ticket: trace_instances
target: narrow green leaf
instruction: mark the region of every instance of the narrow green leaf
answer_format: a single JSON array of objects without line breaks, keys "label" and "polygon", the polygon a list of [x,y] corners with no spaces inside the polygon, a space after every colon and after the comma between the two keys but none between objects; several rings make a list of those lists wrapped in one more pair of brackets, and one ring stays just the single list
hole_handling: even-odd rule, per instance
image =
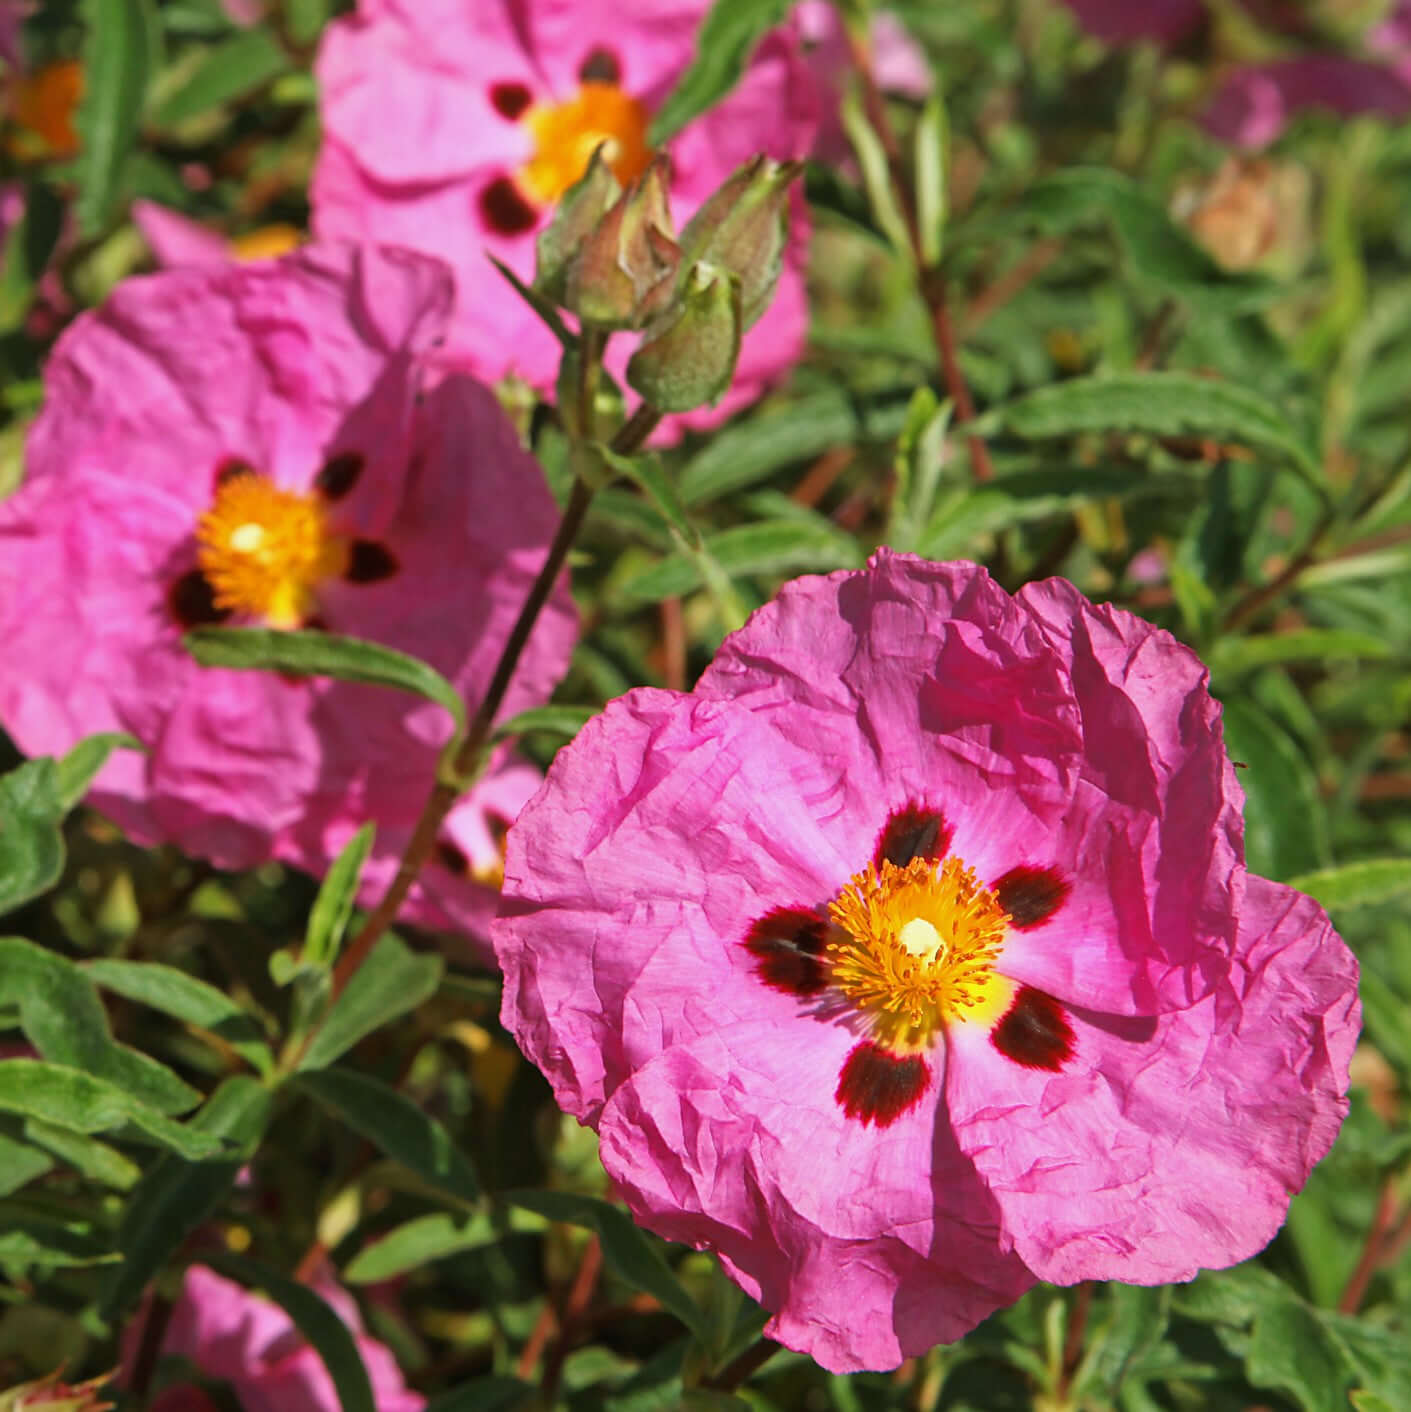
[{"label": "narrow green leaf", "polygon": [[8,1196],[31,1181],[53,1169],[54,1161],[48,1153],[28,1144],[0,1134],[0,1197]]},{"label": "narrow green leaf", "polygon": [[1301,874],[1289,879],[1289,885],[1313,897],[1329,910],[1374,905],[1411,892],[1411,859],[1377,859]]},{"label": "narrow green leaf", "polygon": [[338,1119],[430,1184],[470,1204],[480,1199],[480,1187],[474,1169],[444,1127],[398,1091],[370,1077],[345,1069],[326,1069],[300,1074],[295,1082]]},{"label": "narrow green leaf", "polygon": [[768,30],[785,20],[791,0],[715,0],[698,31],[694,58],[676,86],[657,111],[649,135],[649,143],[655,147],[665,143],[693,119],[724,97],[738,82],[755,49]]},{"label": "narrow green leaf", "polygon": [[388,933],[378,943],[329,1012],[297,1065],[300,1071],[325,1068],[365,1036],[422,1003],[435,992],[445,965],[439,956],[413,953],[400,939]]},{"label": "narrow green leaf", "polygon": [[634,1287],[654,1296],[691,1331],[704,1339],[708,1324],[703,1314],[677,1280],[660,1252],[647,1235],[620,1209],[596,1198],[572,1193],[542,1190],[517,1190],[503,1194],[505,1200],[553,1220],[592,1229],[599,1235],[605,1258],[617,1275]]},{"label": "narrow green leaf", "polygon": [[1247,1375],[1256,1386],[1287,1392],[1306,1412],[1323,1412],[1346,1404],[1346,1393],[1352,1370],[1341,1346],[1313,1310],[1296,1298],[1290,1297],[1266,1305],[1256,1318],[1246,1360]]},{"label": "narrow green leaf", "polygon": [[442,1393],[427,1404],[424,1412],[516,1412],[529,1406],[537,1394],[535,1385],[502,1375],[485,1375]]},{"label": "narrow green leaf", "polygon": [[939,93],[934,93],[926,100],[918,120],[914,140],[913,164],[918,226],[923,267],[932,268],[939,263],[944,246],[944,231],[948,212],[947,169],[949,136],[946,106]]},{"label": "narrow green leaf", "polygon": [[57,768],[53,759],[43,757],[27,761],[0,778],[0,915],[53,887],[62,873],[65,851],[58,825],[63,812]]},{"label": "narrow green leaf", "polygon": [[154,121],[161,126],[172,126],[253,92],[289,70],[291,66],[289,58],[274,36],[265,27],[253,27],[237,33],[209,49],[189,78],[160,103],[153,115]]},{"label": "narrow green leaf", "polygon": [[120,1191],[129,1191],[141,1176],[141,1169],[116,1149],[93,1138],[62,1128],[32,1117],[24,1122],[24,1135],[86,1177]]},{"label": "narrow green leaf", "polygon": [[494,1244],[503,1238],[504,1231],[486,1214],[460,1215],[447,1212],[437,1212],[406,1222],[367,1246],[356,1255],[343,1272],[344,1279],[351,1284],[374,1283],[456,1254]]},{"label": "narrow green leaf", "polygon": [[1318,453],[1297,434],[1277,408],[1250,389],[1182,372],[1139,372],[1078,378],[1043,387],[1010,404],[991,410],[976,426],[980,434],[1002,428],[1030,440],[1106,431],[1136,431],[1158,436],[1205,435],[1252,444],[1282,453],[1314,486],[1322,486]]},{"label": "narrow green leaf", "polygon": [[555,305],[519,278],[517,274],[495,256],[489,254],[490,261],[515,291],[541,319],[566,351],[577,348],[577,337],[568,329]]},{"label": "narrow green leaf", "polygon": [[565,739],[573,738],[586,722],[598,714],[602,708],[595,706],[551,705],[525,710],[506,721],[496,729],[496,740],[515,737],[535,732],[557,735]]},{"label": "narrow green leaf", "polygon": [[390,648],[361,639],[316,631],[285,631],[273,629],[207,627],[186,634],[182,642],[202,666],[275,671],[288,674],[322,676],[404,690],[438,703],[450,712],[459,730],[465,728],[465,706],[454,687],[428,664]]},{"label": "narrow green leaf", "polygon": [[107,223],[122,188],[127,160],[135,142],[148,83],[158,64],[160,25],[152,0],[83,0],[81,11],[86,27],[82,58],[85,80],[84,93],[74,121],[82,139],[75,209],[82,235],[94,235]]},{"label": "narrow green leaf", "polygon": [[898,201],[886,146],[869,118],[856,87],[846,89],[839,110],[839,116],[856,157],[874,224],[885,234],[895,254],[907,262],[914,259],[908,226]]},{"label": "narrow green leaf", "polygon": [[1328,849],[1326,813],[1310,763],[1288,733],[1270,717],[1244,700],[1226,700],[1223,705],[1224,736],[1231,759],[1243,766],[1236,771],[1245,792],[1246,846],[1250,870],[1280,880],[1308,871],[1325,862]]},{"label": "narrow green leaf", "polygon": [[690,518],[678,492],[662,469],[660,458],[650,453],[629,457],[618,455],[605,446],[595,446],[594,450],[613,469],[630,480],[640,488],[668,526],[690,544],[699,546],[700,535]]},{"label": "narrow green leaf", "polygon": [[216,1270],[250,1287],[260,1289],[284,1310],[323,1362],[333,1382],[342,1412],[377,1412],[370,1379],[352,1334],[335,1311],[312,1289],[262,1264],[234,1256],[220,1255],[206,1261]]},{"label": "narrow green leaf", "polygon": [[82,964],[80,970],[99,986],[209,1032],[224,1041],[259,1072],[266,1075],[273,1070],[273,1057],[253,1018],[219,990],[179,969],[154,962],[135,962],[113,959],[100,959]]},{"label": "narrow green leaf", "polygon": [[75,1069],[34,1059],[0,1060],[0,1110],[37,1118],[84,1133],[115,1130],[130,1124],[164,1146],[193,1159],[211,1155],[221,1144],[191,1127],[176,1123],[141,1103],[116,1085]]},{"label": "narrow green leaf", "polygon": [[136,1300],[152,1277],[166,1264],[190,1233],[210,1219],[233,1186],[240,1169],[258,1143],[270,1116],[271,1094],[250,1076],[238,1075],[224,1080],[193,1120],[191,1126],[210,1138],[232,1143],[232,1151],[215,1160],[191,1162],[166,1154],[153,1164],[129,1196],[120,1221],[116,1243],[123,1253],[123,1263],[109,1274],[99,1301],[104,1317],[110,1320]]},{"label": "narrow green leaf", "polygon": [[845,446],[867,441],[888,442],[900,434],[908,415],[909,397],[868,404],[856,402],[840,389],[813,394],[767,415],[754,416],[718,431],[681,471],[677,488],[683,504],[690,507],[759,481],[785,466],[803,463],[836,446]]},{"label": "narrow green leaf", "polygon": [[373,844],[375,829],[374,822],[368,822],[357,831],[335,860],[319,889],[307,926],[303,954],[305,963],[320,968],[330,967],[336,956],[355,903],[362,869]]},{"label": "narrow green leaf", "polygon": [[1279,286],[1264,276],[1226,272],[1170,216],[1161,202],[1144,192],[1128,177],[1108,167],[1071,167],[1046,176],[1030,186],[1013,215],[1022,222],[1036,224],[1046,235],[1061,235],[1075,228],[1108,221],[1115,231],[1135,275],[1198,306],[1234,312],[1261,307],[1279,294]]},{"label": "narrow green leaf", "polygon": [[11,333],[20,328],[32,304],[35,288],[47,267],[58,241],[64,217],[64,203],[47,183],[31,181],[25,184],[21,215],[5,237],[3,270],[0,274],[0,333]]},{"label": "narrow green leaf", "polygon": [[1266,666],[1298,661],[1313,661],[1384,659],[1392,655],[1392,646],[1384,637],[1350,629],[1303,628],[1285,632],[1226,638],[1219,641],[1208,658],[1215,675],[1236,675]]},{"label": "narrow green leaf", "polygon": [[28,1217],[18,1217],[6,1211],[0,1218],[0,1264],[13,1279],[31,1267],[78,1268],[120,1261],[122,1255],[88,1233],[62,1224]]},{"label": "narrow green leaf", "polygon": [[[730,576],[752,574],[779,577],[804,571],[825,571],[859,566],[860,552],[855,541],[820,516],[816,522],[796,519],[769,520],[735,527],[705,538],[705,549]],[[703,581],[701,566],[684,550],[670,556],[622,586],[625,596],[649,602],[684,594],[699,588]]]},{"label": "narrow green leaf", "polygon": [[100,998],[91,980],[75,964],[20,937],[0,937],[0,1002],[18,1008],[21,1028],[45,1060],[71,1067],[126,1091],[133,1101],[161,1113],[183,1112],[195,1106],[201,1095],[164,1066],[142,1052],[117,1043],[112,1036]]},{"label": "narrow green leaf", "polygon": [[94,734],[82,740],[57,761],[59,799],[64,811],[72,809],[83,797],[97,774],[115,749],[144,750],[142,743],[129,734],[118,732]]}]

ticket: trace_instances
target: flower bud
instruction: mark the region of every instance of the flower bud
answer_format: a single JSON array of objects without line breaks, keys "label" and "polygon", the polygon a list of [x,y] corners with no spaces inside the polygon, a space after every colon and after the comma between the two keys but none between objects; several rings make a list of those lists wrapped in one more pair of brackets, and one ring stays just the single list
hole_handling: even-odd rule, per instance
[{"label": "flower bud", "polygon": [[564,193],[551,223],[537,238],[534,290],[561,304],[569,268],[584,241],[601,223],[605,215],[621,195],[621,188],[603,157],[603,144],[594,150],[584,176]]},{"label": "flower bud", "polygon": [[684,228],[680,241],[684,266],[703,260],[729,272],[739,280],[744,329],[750,327],[767,308],[780,275],[787,241],[788,187],[803,168],[800,162],[778,163],[760,154],[742,165],[707,199]]},{"label": "flower bud", "polygon": [[583,240],[567,271],[564,305],[586,322],[608,329],[640,329],[664,309],[673,292],[681,259],[667,202],[667,158],[658,155],[643,174]]},{"label": "flower bud", "polygon": [[672,303],[656,324],[647,329],[643,341],[627,365],[627,383],[649,403],[664,412],[683,412],[720,399],[731,383],[739,353],[743,328],[740,279],[732,272],[699,261],[690,270]]},{"label": "flower bud", "polygon": [[109,1412],[116,1404],[99,1398],[99,1388],[110,1379],[103,1376],[74,1386],[58,1382],[58,1371],[43,1378],[22,1384],[0,1392],[0,1412]]}]

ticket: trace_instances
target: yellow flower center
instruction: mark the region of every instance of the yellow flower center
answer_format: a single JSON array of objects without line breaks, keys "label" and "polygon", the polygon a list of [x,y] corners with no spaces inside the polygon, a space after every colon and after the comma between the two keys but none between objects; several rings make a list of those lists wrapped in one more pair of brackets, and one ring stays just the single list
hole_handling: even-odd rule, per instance
[{"label": "yellow flower center", "polygon": [[292,225],[281,223],[274,223],[233,238],[228,243],[229,253],[236,262],[246,262],[277,257],[292,251],[300,245],[304,237],[303,232]]},{"label": "yellow flower center", "polygon": [[344,573],[349,561],[349,541],[328,531],[324,506],[317,495],[282,490],[266,477],[249,470],[240,470],[221,479],[210,507],[200,518],[196,532],[199,567],[211,588],[217,608],[261,618],[272,627],[293,628],[303,623],[315,609],[317,584],[324,578]]},{"label": "yellow flower center", "polygon": [[603,144],[605,162],[624,188],[646,170],[652,154],[646,140],[649,117],[647,107],[611,82],[590,80],[583,82],[576,96],[561,104],[534,104],[523,117],[536,144],[535,154],[520,172],[520,182],[526,193],[545,206],[553,203],[584,174],[594,151]]},{"label": "yellow flower center", "polygon": [[828,910],[837,930],[827,945],[833,987],[870,1019],[874,1040],[902,1052],[926,1047],[939,1027],[951,1020],[993,1021],[1012,996],[1013,985],[993,969],[1005,939],[1009,917],[992,890],[980,884],[973,869],[952,856],[940,862],[918,858],[901,867],[887,861],[854,876]]}]

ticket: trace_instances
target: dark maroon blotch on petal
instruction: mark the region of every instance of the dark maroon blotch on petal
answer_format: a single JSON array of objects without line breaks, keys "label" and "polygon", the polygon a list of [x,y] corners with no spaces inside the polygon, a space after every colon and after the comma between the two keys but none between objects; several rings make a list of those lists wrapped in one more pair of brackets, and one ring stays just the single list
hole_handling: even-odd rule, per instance
[{"label": "dark maroon blotch on petal", "polygon": [[827,974],[822,955],[826,941],[826,924],[816,913],[804,908],[779,907],[768,913],[753,924],[745,937],[745,946],[756,959],[758,976],[769,986],[799,997],[813,996],[826,987]]},{"label": "dark maroon blotch on petal", "polygon": [[881,1128],[887,1127],[916,1105],[924,1095],[930,1079],[929,1066],[921,1055],[898,1055],[870,1041],[863,1041],[854,1048],[843,1064],[835,1097],[847,1116]]},{"label": "dark maroon blotch on petal", "polygon": [[501,176],[483,189],[480,195],[481,212],[487,224],[497,233],[507,236],[521,234],[533,228],[537,221],[537,212],[508,176]]},{"label": "dark maroon blotch on petal", "polygon": [[1075,1048],[1075,1036],[1067,1016],[1059,1002],[1045,993],[1028,986],[1021,985],[1010,1008],[993,1029],[990,1041],[1000,1053],[1023,1067],[1058,1072],[1073,1055]]},{"label": "dark maroon blotch on petal", "polygon": [[953,831],[946,823],[940,811],[912,802],[892,812],[879,834],[874,852],[874,865],[880,870],[883,862],[888,861],[902,868],[917,858],[935,861],[944,857],[949,848]]},{"label": "dark maroon blotch on petal", "polygon": [[227,481],[236,476],[257,473],[252,465],[241,457],[229,457],[224,459],[217,465],[213,479],[213,487],[218,488]]},{"label": "dark maroon blotch on petal", "polygon": [[356,539],[350,547],[348,565],[344,573],[345,581],[357,584],[367,584],[382,581],[394,575],[400,567],[396,558],[383,544],[370,540]]},{"label": "dark maroon blotch on petal", "polygon": [[337,501],[351,492],[365,469],[365,458],[359,452],[347,451],[331,457],[320,470],[315,479],[315,489],[325,501]]},{"label": "dark maroon blotch on petal", "polygon": [[453,841],[443,838],[436,841],[434,852],[435,859],[440,865],[459,877],[467,877],[470,873],[470,862],[466,853]]},{"label": "dark maroon blotch on petal", "polygon": [[491,104],[500,115],[511,121],[518,119],[531,104],[532,95],[528,87],[522,83],[514,81],[505,81],[492,84],[490,91]]},{"label": "dark maroon blotch on petal", "polygon": [[1071,884],[1055,866],[1043,867],[1020,865],[1011,869],[992,884],[1000,904],[1009,915],[1011,925],[1018,930],[1032,928],[1050,919],[1064,902],[1071,890]]},{"label": "dark maroon blotch on petal", "polygon": [[581,82],[597,82],[619,84],[621,77],[621,66],[617,54],[603,46],[594,49],[585,57],[578,70],[578,76]]},{"label": "dark maroon blotch on petal", "polygon": [[178,625],[184,629],[221,623],[230,616],[230,611],[217,606],[212,588],[199,568],[194,568],[179,576],[169,587],[167,593],[168,611]]}]

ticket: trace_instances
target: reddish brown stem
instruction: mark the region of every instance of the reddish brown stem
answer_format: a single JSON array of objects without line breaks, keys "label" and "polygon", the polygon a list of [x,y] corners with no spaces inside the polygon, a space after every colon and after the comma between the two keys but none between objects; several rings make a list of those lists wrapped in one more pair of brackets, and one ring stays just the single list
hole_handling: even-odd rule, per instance
[{"label": "reddish brown stem", "polygon": [[971,299],[963,311],[960,322],[963,335],[969,337],[990,317],[1019,294],[1058,257],[1062,250],[1062,243],[1055,239],[1044,239],[1039,241],[1007,271]]},{"label": "reddish brown stem", "polygon": [[685,691],[687,665],[687,643],[680,597],[671,597],[663,600],[660,609],[663,639],[663,676],[665,684],[670,690]]},{"label": "reddish brown stem", "polygon": [[701,1388],[713,1390],[733,1391],[745,1382],[779,1350],[780,1345],[772,1339],[762,1337],[746,1349],[717,1374],[702,1381]]},{"label": "reddish brown stem", "polygon": [[603,1266],[603,1257],[600,1239],[594,1234],[584,1248],[576,1275],[565,1301],[559,1321],[559,1333],[548,1355],[540,1383],[543,1400],[547,1406],[553,1403],[566,1359],[579,1326],[583,1323]]},{"label": "reddish brown stem", "polygon": [[1358,1312],[1374,1275],[1387,1254],[1388,1239],[1397,1215],[1397,1190],[1395,1178],[1391,1177],[1384,1183],[1367,1237],[1357,1264],[1339,1300],[1338,1308],[1341,1313],[1353,1315]]},{"label": "reddish brown stem", "polygon": [[[540,612],[548,599],[582,525],[594,493],[584,481],[575,482],[552,545],[507,640],[486,692],[469,724],[451,768],[452,781],[438,781],[430,793],[399,864],[395,878],[338,961],[333,977],[332,996],[337,998],[366,959],[407,898],[421,869],[433,852],[441,824],[461,791],[460,781],[472,778],[488,747],[494,721]],[[644,403],[613,438],[612,449],[622,456],[638,451],[662,416]]]},{"label": "reddish brown stem", "polygon": [[[947,304],[946,282],[939,268],[927,268],[915,198],[901,155],[900,145],[888,117],[884,99],[876,80],[867,45],[855,34],[849,33],[850,52],[862,86],[864,107],[886,155],[890,180],[906,226],[915,266],[920,272],[920,292],[930,314],[940,365],[958,424],[974,420],[975,406],[961,372]],[[983,441],[971,435],[967,439],[974,477],[980,483],[993,478],[993,466]]]}]

